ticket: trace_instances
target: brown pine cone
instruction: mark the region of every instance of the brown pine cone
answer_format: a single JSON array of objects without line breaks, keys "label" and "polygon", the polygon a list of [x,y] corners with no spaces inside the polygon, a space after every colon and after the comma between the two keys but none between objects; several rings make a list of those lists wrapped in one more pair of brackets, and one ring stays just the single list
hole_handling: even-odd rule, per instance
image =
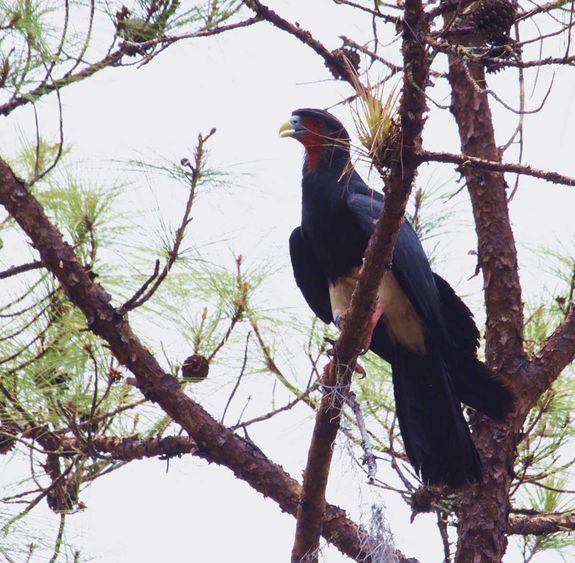
[{"label": "brown pine cone", "polygon": [[194,354],[186,359],[183,364],[181,369],[183,378],[187,380],[196,381],[200,381],[206,378],[209,372],[209,364],[206,358],[198,354]]},{"label": "brown pine cone", "polygon": [[491,43],[496,44],[503,44],[507,41],[511,27],[515,21],[516,15],[516,6],[511,0],[479,0],[475,6],[472,6],[468,14],[469,22],[475,29]]}]

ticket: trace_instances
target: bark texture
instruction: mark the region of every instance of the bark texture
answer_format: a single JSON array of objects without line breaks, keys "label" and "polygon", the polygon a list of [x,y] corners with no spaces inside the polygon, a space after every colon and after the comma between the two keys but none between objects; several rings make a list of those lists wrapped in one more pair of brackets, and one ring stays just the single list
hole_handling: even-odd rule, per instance
[{"label": "bark texture", "polygon": [[339,427],[344,398],[348,391],[356,361],[368,334],[377,291],[385,271],[391,263],[396,238],[405,210],[419,161],[415,153],[420,149],[426,103],[424,94],[428,76],[429,66],[423,45],[419,39],[427,29],[421,0],[406,0],[403,27],[403,54],[405,69],[400,109],[401,160],[392,166],[386,186],[386,197],[384,209],[369,243],[356,287],[354,291],[343,331],[335,347],[335,359],[324,379],[325,389],[317,416],[308,456],[308,460],[304,476],[302,496],[298,510],[296,532],[292,554],[292,562],[316,563],[325,503],[325,496],[334,445]]},{"label": "bark texture", "polygon": [[[472,205],[478,240],[479,263],[483,276],[487,316],[486,345],[487,361],[497,374],[511,379],[517,376],[517,368],[526,360],[523,350],[523,308],[518,272],[517,253],[508,210],[505,180],[502,173],[463,168]],[[513,424],[499,424],[485,418],[480,418],[474,428],[474,439],[484,464],[484,481],[466,489],[460,497],[457,560],[478,562],[501,561],[507,547],[507,522],[510,508],[509,493],[513,472],[515,429]],[[499,162],[500,156],[496,145],[491,113],[486,92],[484,71],[482,67],[451,56],[449,60],[449,78],[452,89],[452,111],[457,121],[463,154]]]},{"label": "bark texture", "polygon": [[[162,409],[187,431],[197,445],[196,454],[208,461],[227,466],[237,476],[265,496],[273,499],[283,511],[295,516],[301,492],[301,485],[271,461],[254,445],[238,436],[220,424],[199,405],[183,393],[176,378],[164,372],[156,360],[133,333],[127,320],[118,313],[111,303],[111,296],[99,285],[94,282],[90,274],[83,267],[69,244],[64,241],[61,234],[50,222],[39,203],[5,163],[0,160],[0,202],[28,236],[39,253],[46,268],[57,278],[70,299],[84,314],[91,330],[107,342],[114,356],[135,375],[140,389],[148,399],[158,403]],[[347,518],[343,510],[333,505],[327,505],[322,530],[324,538],[351,558],[368,561],[373,548],[368,534]]]}]

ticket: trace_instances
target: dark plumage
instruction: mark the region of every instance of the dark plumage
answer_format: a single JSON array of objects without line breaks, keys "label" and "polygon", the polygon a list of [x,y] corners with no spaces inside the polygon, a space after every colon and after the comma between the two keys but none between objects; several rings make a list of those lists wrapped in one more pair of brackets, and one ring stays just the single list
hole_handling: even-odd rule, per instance
[{"label": "dark plumage", "polygon": [[[400,428],[408,457],[425,482],[455,487],[481,479],[481,464],[461,409],[461,401],[495,419],[502,420],[512,407],[512,396],[477,358],[479,334],[470,311],[445,280],[432,271],[416,234],[407,222],[402,223],[395,247],[391,271],[385,275],[377,297],[384,312],[373,332],[370,349],[391,364],[396,406]],[[302,222],[290,236],[290,254],[296,282],[311,309],[325,323],[336,322],[347,307],[367,244],[383,205],[383,196],[368,187],[350,164],[348,133],[337,119],[325,111],[314,109],[298,109],[280,130],[280,135],[297,138],[306,148],[302,185]]]}]

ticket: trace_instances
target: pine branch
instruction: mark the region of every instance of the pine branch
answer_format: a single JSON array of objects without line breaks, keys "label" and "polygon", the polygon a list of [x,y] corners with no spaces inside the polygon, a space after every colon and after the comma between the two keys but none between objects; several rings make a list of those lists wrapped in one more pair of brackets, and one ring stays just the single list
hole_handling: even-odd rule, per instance
[{"label": "pine branch", "polygon": [[[295,516],[302,490],[300,485],[279,466],[271,461],[252,443],[237,436],[214,420],[202,407],[183,392],[177,379],[164,372],[154,357],[143,345],[133,332],[127,320],[120,316],[111,304],[111,297],[100,285],[96,284],[60,233],[50,222],[41,206],[4,161],[0,160],[0,201],[32,241],[46,267],[59,281],[70,299],[86,316],[90,329],[104,340],[119,362],[135,375],[140,389],[148,399],[154,401],[188,433],[198,446],[198,456],[231,469],[237,477],[245,481],[257,491],[274,500],[283,511]],[[326,509],[322,530],[323,537],[345,554],[353,558],[369,561],[373,546],[367,533],[346,517],[344,510],[329,504]]]},{"label": "pine branch", "polygon": [[523,373],[522,387],[529,393],[531,400],[530,405],[534,404],[542,393],[547,390],[563,369],[575,360],[575,307],[572,305],[565,320],[547,340],[541,350],[531,361]]},{"label": "pine branch", "polygon": [[405,210],[418,163],[414,152],[421,146],[421,133],[423,129],[423,115],[426,109],[424,92],[427,82],[429,68],[426,55],[418,36],[426,28],[421,0],[408,0],[405,5],[403,38],[404,78],[399,112],[402,144],[401,161],[392,166],[386,188],[386,196],[384,209],[369,243],[340,338],[335,345],[333,362],[329,364],[324,374],[324,384],[325,388],[317,415],[304,475],[303,490],[298,513],[295,538],[292,553],[292,561],[316,562],[325,503],[325,493],[333,451],[333,446],[339,426],[342,408],[348,391],[357,358],[369,334],[371,318],[377,292],[382,278],[392,261],[394,244]]},{"label": "pine branch", "polygon": [[548,513],[532,515],[526,515],[512,514],[509,518],[508,533],[520,535],[531,535],[542,536],[557,533],[567,533],[575,531],[575,512],[570,512],[566,513]]},{"label": "pine branch", "polygon": [[13,266],[1,272],[0,273],[0,279],[5,279],[26,272],[42,268],[44,264],[40,261],[32,261],[34,262],[27,263],[17,266]]},{"label": "pine branch", "polygon": [[194,454],[198,448],[196,442],[188,436],[169,436],[161,438],[140,439],[136,437],[120,438],[113,436],[106,436],[98,435],[88,441],[74,437],[61,437],[57,451],[68,454],[72,452],[76,453],[90,454],[95,451],[103,454],[107,454],[114,459],[127,462],[138,459],[157,457],[167,458],[176,457],[189,453]]},{"label": "pine branch", "polygon": [[575,186],[575,178],[569,177],[553,171],[547,171],[516,163],[502,163],[464,154],[460,155],[443,152],[438,152],[422,150],[417,155],[421,162],[433,161],[447,163],[459,164],[462,170],[468,167],[473,169],[513,173],[525,175],[541,179],[556,184],[562,184],[570,186]]},{"label": "pine branch", "polygon": [[258,17],[269,22],[276,27],[294,36],[303,43],[313,50],[323,59],[326,66],[353,86],[355,78],[350,71],[349,67],[339,58],[334,55],[308,31],[295,24],[289,22],[258,0],[244,0],[244,4],[255,12]]},{"label": "pine branch", "polygon": [[[213,36],[236,29],[247,27],[260,21],[260,17],[253,17],[246,20],[227,25],[223,25],[209,29],[202,29],[185,34],[169,36],[161,36],[145,42],[136,43],[129,41],[122,42],[119,47],[98,61],[87,66],[76,72],[72,71],[78,65],[74,65],[73,69],[60,78],[52,79],[50,71],[37,87],[21,95],[16,95],[6,102],[0,105],[0,115],[7,115],[17,108],[29,103],[33,103],[46,95],[89,77],[106,68],[111,68],[119,64],[124,56],[132,52],[133,48],[143,51],[159,46],[164,48],[177,42],[187,39]],[[152,59],[149,55],[147,60]]]}]

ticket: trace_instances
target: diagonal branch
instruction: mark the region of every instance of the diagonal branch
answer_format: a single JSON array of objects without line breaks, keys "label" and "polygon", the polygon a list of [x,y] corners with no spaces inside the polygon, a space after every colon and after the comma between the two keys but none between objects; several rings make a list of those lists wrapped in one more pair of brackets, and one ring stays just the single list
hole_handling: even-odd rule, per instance
[{"label": "diagonal branch", "polygon": [[128,41],[122,42],[117,49],[109,53],[98,61],[87,66],[76,72],[68,72],[60,78],[51,80],[49,75],[35,88],[23,94],[14,96],[6,102],[0,105],[0,115],[7,115],[20,106],[35,102],[40,98],[64,87],[89,77],[106,68],[110,68],[120,63],[123,57],[136,47],[141,50],[145,50],[160,46],[164,48],[172,44],[186,39],[208,37],[252,25],[260,21],[260,17],[253,17],[246,20],[209,29],[202,29],[185,34],[169,36],[161,36],[145,42],[135,43]]},{"label": "diagonal branch", "polygon": [[245,5],[253,10],[258,17],[269,22],[278,28],[294,36],[317,53],[322,58],[329,69],[335,70],[337,74],[353,86],[355,78],[350,71],[349,66],[344,63],[341,59],[333,55],[323,44],[313,37],[310,32],[300,27],[289,22],[258,0],[244,0]]},{"label": "diagonal branch", "polygon": [[424,93],[427,82],[429,67],[424,49],[418,38],[425,28],[423,8],[420,0],[407,0],[405,5],[403,33],[404,79],[399,113],[402,143],[401,161],[392,166],[386,186],[386,197],[384,209],[369,243],[356,287],[353,294],[342,333],[335,346],[335,361],[328,366],[324,375],[325,388],[317,416],[304,475],[303,490],[298,512],[295,541],[292,553],[292,561],[316,561],[325,504],[325,493],[335,440],[339,426],[342,408],[357,358],[368,335],[372,312],[381,280],[392,261],[394,244],[403,217],[418,164],[415,151],[420,148],[426,106]]},{"label": "diagonal branch", "polygon": [[530,393],[533,404],[559,375],[565,367],[575,360],[575,307],[571,307],[565,320],[546,341],[542,349],[529,364],[522,374],[526,380],[522,387]]},{"label": "diagonal branch", "polygon": [[[39,203],[4,161],[0,160],[0,201],[32,241],[46,267],[59,281],[70,299],[84,314],[92,331],[106,342],[117,360],[134,374],[144,395],[156,403],[194,439],[198,448],[197,455],[211,462],[226,466],[258,492],[273,499],[283,511],[295,516],[301,494],[301,486],[279,466],[271,461],[253,444],[241,438],[217,422],[200,405],[184,394],[177,379],[164,372],[152,354],[143,345],[132,331],[128,321],[121,316],[111,304],[111,297],[83,267],[71,247],[63,239],[61,234],[50,222]],[[368,562],[374,544],[368,534],[345,516],[345,512],[336,506],[327,505],[322,533],[326,540],[350,557]]]}]

